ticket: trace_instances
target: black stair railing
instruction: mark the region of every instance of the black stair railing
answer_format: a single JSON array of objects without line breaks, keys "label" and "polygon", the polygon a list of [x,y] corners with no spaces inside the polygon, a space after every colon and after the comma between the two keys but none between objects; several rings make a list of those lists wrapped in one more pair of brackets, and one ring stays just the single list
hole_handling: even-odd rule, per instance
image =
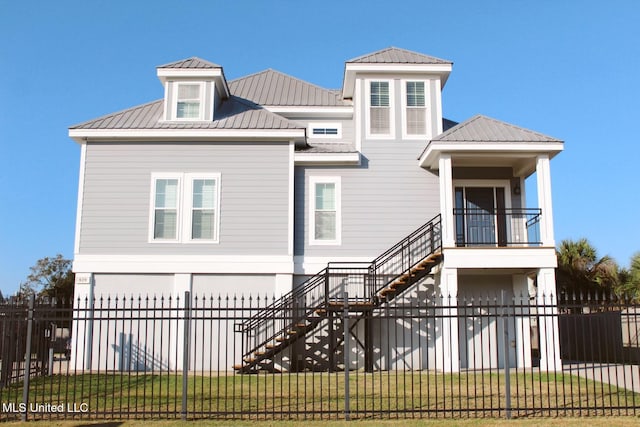
[{"label": "black stair railing", "polygon": [[[422,275],[413,270],[419,263],[439,252],[441,248],[441,227],[440,214],[416,230],[390,248],[371,262],[332,262],[324,269],[293,290],[263,308],[253,316],[237,326],[236,331],[243,333],[243,364],[237,365],[238,369],[247,370],[253,369],[287,347],[292,342],[303,336],[316,326],[325,318],[329,310],[340,309],[344,301],[343,297],[345,290],[349,296],[349,307],[353,310],[361,310],[374,307],[382,302],[387,301],[412,283],[412,279],[417,280],[429,271],[422,267]],[[386,293],[390,284],[396,285],[391,293]]]}]

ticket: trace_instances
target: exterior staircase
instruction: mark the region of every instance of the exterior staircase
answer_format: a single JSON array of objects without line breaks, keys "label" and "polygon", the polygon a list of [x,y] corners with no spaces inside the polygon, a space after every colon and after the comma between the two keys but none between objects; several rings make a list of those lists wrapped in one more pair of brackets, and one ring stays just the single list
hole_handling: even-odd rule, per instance
[{"label": "exterior staircase", "polygon": [[290,292],[259,311],[243,323],[236,325],[236,332],[242,334],[242,362],[233,366],[237,372],[255,372],[261,369],[272,369],[275,356],[318,328],[321,323],[336,312],[347,310],[352,313],[362,313],[388,303],[426,276],[442,260],[440,214],[403,239],[371,262],[329,263],[327,267]]}]

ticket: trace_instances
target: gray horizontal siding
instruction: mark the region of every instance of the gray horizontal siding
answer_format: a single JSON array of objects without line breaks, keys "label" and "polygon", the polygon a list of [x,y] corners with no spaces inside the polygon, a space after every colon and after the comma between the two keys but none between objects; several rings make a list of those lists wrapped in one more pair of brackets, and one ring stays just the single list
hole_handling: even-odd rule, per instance
[{"label": "gray horizontal siding", "polygon": [[[288,230],[288,195],[289,149],[287,143],[210,143],[178,144],[91,143],[87,144],[83,206],[80,235],[80,254],[110,254],[243,255],[286,255]],[[220,244],[148,243],[151,178],[153,172],[158,173],[186,172],[221,173]]]},{"label": "gray horizontal siding", "polygon": [[[363,147],[363,165],[356,167],[333,168],[317,167],[296,167],[296,202],[295,255],[338,257],[374,257],[418,227],[439,213],[439,185],[438,176],[419,167],[416,159],[425,143],[392,141],[368,141]],[[310,246],[308,241],[309,231],[309,176],[341,176],[342,226],[342,244],[338,246]]]},{"label": "gray horizontal siding", "polygon": [[337,123],[341,124],[342,132],[341,138],[324,138],[320,136],[315,136],[308,132],[308,141],[311,145],[315,142],[348,142],[355,143],[355,129],[353,120],[345,120],[323,119],[316,120],[306,119],[294,119],[299,123],[303,125],[309,129],[309,125],[317,123]]}]

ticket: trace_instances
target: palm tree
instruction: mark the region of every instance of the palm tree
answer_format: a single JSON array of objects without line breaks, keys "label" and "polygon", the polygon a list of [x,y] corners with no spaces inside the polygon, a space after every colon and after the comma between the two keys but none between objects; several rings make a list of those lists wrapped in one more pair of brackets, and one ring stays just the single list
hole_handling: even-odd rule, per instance
[{"label": "palm tree", "polygon": [[562,241],[557,251],[558,266],[556,273],[557,291],[559,295],[564,294],[566,298],[570,298],[574,295],[579,296],[591,295],[611,292],[619,285],[618,272],[618,267],[615,261],[609,256],[598,258],[596,249],[584,238],[574,241],[569,239]]},{"label": "palm tree", "polygon": [[619,284],[616,290],[616,293],[621,296],[625,296],[634,302],[640,302],[640,252],[637,252],[632,256],[629,269],[622,268],[619,272]]}]

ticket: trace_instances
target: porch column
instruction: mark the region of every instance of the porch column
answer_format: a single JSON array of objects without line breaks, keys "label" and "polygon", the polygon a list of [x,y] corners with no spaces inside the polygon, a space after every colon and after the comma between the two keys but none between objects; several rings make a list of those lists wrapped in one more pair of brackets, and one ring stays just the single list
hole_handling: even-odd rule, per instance
[{"label": "porch column", "polygon": [[436,339],[435,352],[436,368],[443,372],[459,372],[459,343],[458,312],[457,308],[458,300],[458,278],[457,269],[443,267],[440,272],[440,290],[442,298],[441,304],[443,308],[437,311],[436,326]]},{"label": "porch column", "polygon": [[536,168],[537,180],[538,205],[542,212],[540,223],[540,238],[543,246],[551,247],[555,247],[554,233],[553,228],[553,218],[552,201],[551,184],[550,163],[549,156],[545,154],[537,156]]},{"label": "porch column", "polygon": [[452,160],[450,154],[441,154],[439,160],[439,179],[440,203],[442,242],[442,247],[455,247],[455,237],[453,211],[453,194],[452,171]]},{"label": "porch column", "polygon": [[562,365],[560,355],[559,340],[558,315],[555,282],[555,268],[540,268],[537,277],[537,302],[540,358],[540,369],[544,371],[558,371],[562,370]]},{"label": "porch column", "polygon": [[531,358],[531,327],[529,303],[529,278],[523,274],[515,274],[512,279],[513,283],[514,301],[516,306],[514,314],[515,318],[515,332],[516,356],[516,368],[528,368],[532,367]]}]

